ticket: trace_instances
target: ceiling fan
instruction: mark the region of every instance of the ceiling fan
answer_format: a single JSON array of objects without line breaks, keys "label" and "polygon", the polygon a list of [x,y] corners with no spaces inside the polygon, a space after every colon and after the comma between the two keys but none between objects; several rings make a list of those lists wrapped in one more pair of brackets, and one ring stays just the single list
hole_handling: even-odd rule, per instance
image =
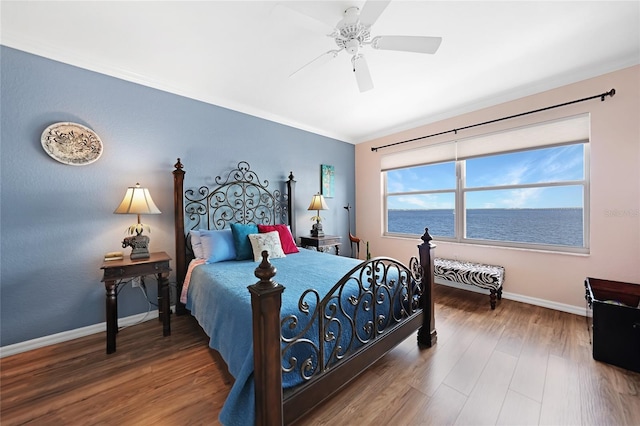
[{"label": "ceiling fan", "polygon": [[355,6],[349,7],[344,11],[344,18],[338,22],[333,30],[328,36],[333,38],[338,48],[326,52],[306,64],[291,74],[290,78],[306,68],[337,57],[340,52],[345,51],[351,56],[352,67],[360,92],[364,92],[373,89],[373,83],[365,57],[361,50],[369,45],[374,49],[413,52],[417,53],[434,54],[438,49],[442,41],[442,37],[414,36],[386,35],[371,37],[371,28],[392,0],[367,0],[361,9]]}]

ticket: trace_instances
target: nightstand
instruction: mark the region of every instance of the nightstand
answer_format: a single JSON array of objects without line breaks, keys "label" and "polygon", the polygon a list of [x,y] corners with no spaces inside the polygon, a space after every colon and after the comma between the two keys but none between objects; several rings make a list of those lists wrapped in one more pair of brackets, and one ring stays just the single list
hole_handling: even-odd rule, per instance
[{"label": "nightstand", "polygon": [[148,275],[156,275],[158,287],[158,300],[159,318],[163,325],[163,336],[170,336],[170,296],[168,280],[171,259],[167,253],[163,252],[150,253],[150,258],[131,260],[128,256],[121,260],[105,261],[100,268],[105,272],[102,280],[105,284],[106,292],[106,320],[107,332],[106,353],[110,354],[116,351],[116,334],[118,330],[117,297],[118,286],[125,280]]},{"label": "nightstand", "polygon": [[300,237],[301,241],[301,246],[306,248],[309,247],[315,247],[319,251],[327,251],[324,249],[329,249],[334,246],[336,255],[339,255],[339,247],[341,244],[341,237],[339,236],[326,235],[321,237],[306,236]]}]

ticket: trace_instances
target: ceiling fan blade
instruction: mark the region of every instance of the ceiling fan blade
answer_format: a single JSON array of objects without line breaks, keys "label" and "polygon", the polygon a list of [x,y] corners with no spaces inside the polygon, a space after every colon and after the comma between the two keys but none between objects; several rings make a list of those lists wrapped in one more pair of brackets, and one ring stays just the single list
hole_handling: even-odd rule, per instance
[{"label": "ceiling fan blade", "polygon": [[334,32],[335,21],[330,23],[313,15],[310,11],[305,8],[305,4],[300,5],[296,2],[278,2],[270,9],[270,14],[280,22],[287,25],[295,25],[310,31],[322,34],[329,35]]},{"label": "ceiling fan blade", "polygon": [[434,54],[438,49],[443,38],[440,37],[416,36],[376,36],[371,42],[371,46],[375,49],[388,50],[403,51],[421,53]]},{"label": "ceiling fan blade", "polygon": [[331,50],[322,54],[311,61],[307,63],[289,75],[289,79],[290,78],[296,75],[303,70],[313,67],[318,67],[328,62],[332,59],[336,57],[341,50]]},{"label": "ceiling fan blade", "polygon": [[364,56],[360,54],[353,57],[352,58],[353,69],[360,92],[365,92],[374,88],[368,65]]},{"label": "ceiling fan blade", "polygon": [[377,21],[379,17],[387,7],[391,0],[368,0],[363,6],[360,13],[359,17],[360,23],[366,26],[371,26]]}]

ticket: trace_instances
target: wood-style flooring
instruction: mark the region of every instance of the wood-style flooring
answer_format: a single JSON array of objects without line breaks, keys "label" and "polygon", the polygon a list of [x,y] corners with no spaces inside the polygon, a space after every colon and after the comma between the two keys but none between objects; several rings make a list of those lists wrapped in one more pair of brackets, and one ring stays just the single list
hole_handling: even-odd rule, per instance
[{"label": "wood-style flooring", "polygon": [[[492,312],[486,295],[436,285],[436,321],[439,342],[432,348],[419,350],[414,336],[408,339],[303,421],[302,425],[537,425],[640,425],[640,374],[592,360],[587,321],[582,317],[503,299]],[[231,383],[222,362],[207,346],[207,338],[192,317],[172,317],[172,336],[163,339],[161,323],[150,321],[121,330],[117,338],[117,353],[105,355],[105,333],[98,334],[0,359],[0,422],[3,426],[27,424],[42,425],[214,425]]]}]

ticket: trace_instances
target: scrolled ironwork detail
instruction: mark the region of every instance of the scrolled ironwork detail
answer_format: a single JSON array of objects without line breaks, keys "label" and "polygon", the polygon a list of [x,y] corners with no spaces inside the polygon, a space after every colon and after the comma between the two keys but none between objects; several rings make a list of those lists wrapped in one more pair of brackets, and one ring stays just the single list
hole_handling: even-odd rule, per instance
[{"label": "scrolled ironwork detail", "polygon": [[[281,330],[283,362],[283,374],[294,374],[304,381],[308,381],[339,364],[341,360],[393,329],[395,325],[422,311],[419,300],[422,295],[422,270],[417,258],[412,258],[408,267],[393,259],[380,257],[366,261],[354,268],[340,280],[326,295],[321,297],[316,290],[307,290],[298,300],[299,314],[286,316],[281,322]],[[303,363],[297,363],[301,359],[305,359]]]},{"label": "scrolled ironwork detail", "polygon": [[213,186],[202,186],[197,189],[187,189],[184,193],[185,205],[184,209],[187,223],[186,229],[222,229],[229,228],[232,223],[274,224],[287,222],[287,197],[278,189],[271,191],[267,189],[269,185],[268,180],[261,180],[255,172],[251,170],[249,163],[241,161],[234,170],[229,171],[225,176],[215,176]]}]

